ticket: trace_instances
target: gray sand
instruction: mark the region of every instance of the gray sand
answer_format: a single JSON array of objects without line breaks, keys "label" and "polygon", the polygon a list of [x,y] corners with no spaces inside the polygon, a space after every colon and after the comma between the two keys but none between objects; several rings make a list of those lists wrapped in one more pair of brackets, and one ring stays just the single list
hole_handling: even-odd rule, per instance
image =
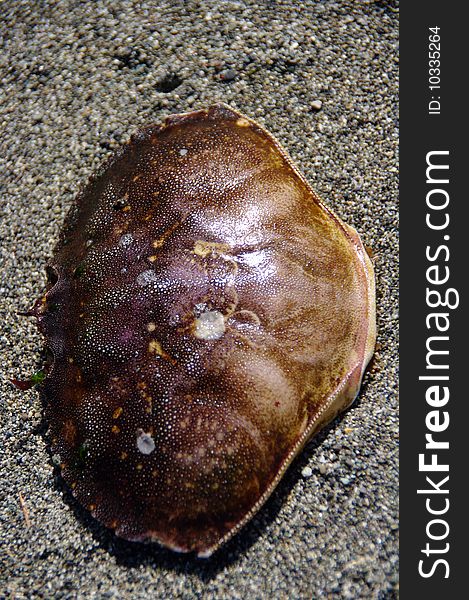
[{"label": "gray sand", "polygon": [[[378,598],[397,597],[398,431],[397,388],[397,11],[393,2],[212,1],[117,2],[42,2],[5,0],[2,4],[1,99],[1,262],[2,373],[0,463],[0,598]],[[359,398],[352,408],[307,447],[258,516],[211,560],[202,561],[117,540],[75,505],[55,475],[44,437],[40,398],[35,390],[22,394],[8,383],[8,377],[28,376],[41,366],[42,341],[31,319],[16,315],[29,307],[45,286],[44,265],[57,239],[63,218],[79,185],[137,126],[156,121],[166,114],[199,108],[221,99],[263,123],[284,144],[312,184],[340,216],[355,226],[375,255],[379,328],[378,351]],[[29,528],[20,505],[20,492],[29,511]]]}]

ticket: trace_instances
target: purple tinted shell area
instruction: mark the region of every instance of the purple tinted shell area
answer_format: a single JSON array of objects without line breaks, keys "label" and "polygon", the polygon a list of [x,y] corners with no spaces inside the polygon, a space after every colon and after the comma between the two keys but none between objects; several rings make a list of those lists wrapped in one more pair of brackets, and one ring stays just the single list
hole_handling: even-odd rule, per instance
[{"label": "purple tinted shell area", "polygon": [[273,138],[258,125],[225,106],[217,105],[206,110],[168,118],[163,124],[141,130],[100,171],[78,197],[49,267],[51,286],[37,305],[39,325],[55,358],[44,384],[53,453],[60,457],[62,475],[79,501],[99,520],[128,540],[156,540],[173,549],[207,556],[241,527],[267,498],[291,460],[313,432],[354,398],[374,340],[371,275],[359,238],[322,205]]}]

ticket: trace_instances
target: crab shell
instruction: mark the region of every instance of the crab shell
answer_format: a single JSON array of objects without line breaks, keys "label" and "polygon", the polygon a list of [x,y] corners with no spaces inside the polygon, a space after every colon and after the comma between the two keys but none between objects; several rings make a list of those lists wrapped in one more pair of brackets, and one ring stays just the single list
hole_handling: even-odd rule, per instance
[{"label": "crab shell", "polygon": [[36,317],[54,357],[43,385],[53,453],[59,457],[62,475],[80,503],[98,520],[129,541],[157,541],[171,549],[207,557],[231,537],[261,508],[294,458],[313,435],[355,399],[375,342],[374,280],[372,266],[356,231],[325,207],[277,141],[258,124],[221,103],[204,110],[168,117],[163,124],[144,128],[116,153],[78,196],[48,269],[50,279],[48,291],[36,304]]}]

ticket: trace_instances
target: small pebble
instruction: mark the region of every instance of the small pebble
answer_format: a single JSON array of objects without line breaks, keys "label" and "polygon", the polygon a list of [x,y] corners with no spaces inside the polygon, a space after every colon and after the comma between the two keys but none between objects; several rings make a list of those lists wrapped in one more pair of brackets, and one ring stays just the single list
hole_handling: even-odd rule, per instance
[{"label": "small pebble", "polygon": [[226,69],[228,70],[221,71],[219,75],[219,77],[222,81],[227,82],[234,80],[237,76],[237,72],[231,69]]},{"label": "small pebble", "polygon": [[307,466],[302,469],[301,473],[304,478],[310,478],[313,472],[312,469],[308,466]]},{"label": "small pebble", "polygon": [[322,101],[318,100],[316,100],[311,103],[311,108],[316,111],[319,111],[322,107]]}]

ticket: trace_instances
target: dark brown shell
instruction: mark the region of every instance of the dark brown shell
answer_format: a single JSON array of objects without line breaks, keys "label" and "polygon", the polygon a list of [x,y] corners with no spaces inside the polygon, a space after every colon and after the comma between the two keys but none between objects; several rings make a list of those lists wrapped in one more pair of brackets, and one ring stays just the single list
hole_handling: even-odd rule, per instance
[{"label": "dark brown shell", "polygon": [[139,133],[109,161],[78,198],[49,267],[51,285],[38,310],[40,325],[55,358],[44,384],[53,453],[60,457],[62,474],[77,498],[97,519],[128,540],[154,540],[175,550],[208,556],[233,534],[263,505],[291,461],[311,436],[354,400],[374,345],[375,332],[373,272],[357,233],[323,205],[274,138],[254,122],[222,104],[208,109],[167,118],[163,125],[150,126]]}]

